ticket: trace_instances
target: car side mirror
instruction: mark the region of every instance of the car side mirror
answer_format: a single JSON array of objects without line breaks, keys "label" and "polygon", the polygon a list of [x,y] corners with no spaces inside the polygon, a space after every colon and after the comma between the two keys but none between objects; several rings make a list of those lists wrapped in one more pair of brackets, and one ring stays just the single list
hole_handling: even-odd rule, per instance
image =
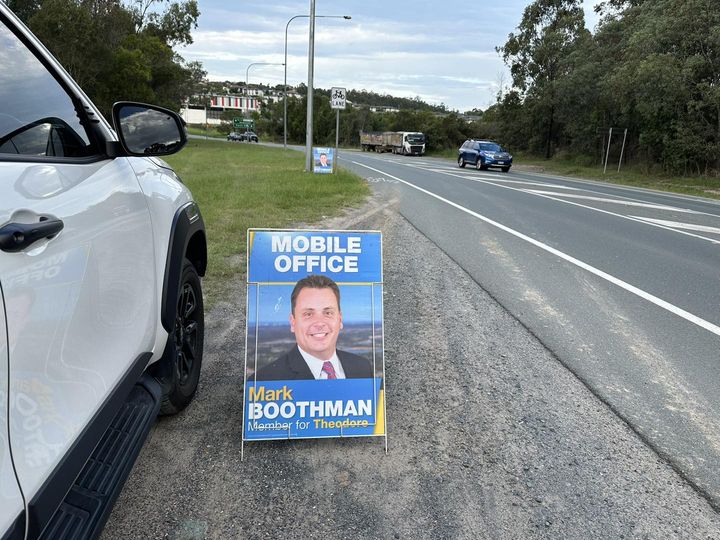
[{"label": "car side mirror", "polygon": [[127,155],[140,156],[161,156],[173,154],[183,148],[187,141],[187,135],[183,120],[174,112],[164,108],[135,102],[118,102],[113,105],[112,114],[113,121],[121,146]]}]

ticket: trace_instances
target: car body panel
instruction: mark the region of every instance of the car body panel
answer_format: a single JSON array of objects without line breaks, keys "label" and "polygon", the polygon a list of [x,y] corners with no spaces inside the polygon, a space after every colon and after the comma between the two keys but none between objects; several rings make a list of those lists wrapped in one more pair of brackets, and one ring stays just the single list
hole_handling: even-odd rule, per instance
[{"label": "car body panel", "polygon": [[[171,229],[175,215],[179,208],[188,204],[193,200],[189,190],[165,161],[158,158],[129,158],[147,202],[152,218],[154,253],[154,263],[157,275],[162,275],[165,271],[168,260],[169,245],[168,240],[171,236]],[[163,353],[168,334],[164,331],[161,323],[162,307],[159,302],[155,316],[155,326],[158,331],[152,347],[149,351],[153,353],[151,363],[159,360]]]},{"label": "car body panel", "polygon": [[48,471],[54,468],[135,358],[152,347],[156,339],[156,318],[159,309],[151,222],[147,203],[127,159],[119,158],[88,165],[62,164],[27,164],[0,163],[0,177],[15,189],[5,189],[0,207],[0,225],[9,222],[30,222],[38,216],[47,214],[64,221],[64,230],[54,238],[37,242],[19,253],[2,253],[0,271],[8,314],[8,332],[10,351],[10,438],[17,475],[24,493],[29,496],[40,488]]},{"label": "car body panel", "polygon": [[11,530],[24,511],[24,502],[14,472],[8,437],[8,395],[9,387],[8,354],[7,332],[2,289],[2,282],[0,282],[0,532]]}]

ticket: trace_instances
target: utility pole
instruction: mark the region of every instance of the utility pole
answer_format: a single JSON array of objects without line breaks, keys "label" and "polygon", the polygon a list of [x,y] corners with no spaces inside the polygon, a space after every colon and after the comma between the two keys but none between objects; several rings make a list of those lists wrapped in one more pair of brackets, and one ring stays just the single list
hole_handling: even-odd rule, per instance
[{"label": "utility pole", "polygon": [[306,147],[306,172],[312,172],[312,155],[313,133],[313,85],[314,63],[314,42],[315,20],[315,0],[310,0],[309,29],[308,74],[307,101]]}]

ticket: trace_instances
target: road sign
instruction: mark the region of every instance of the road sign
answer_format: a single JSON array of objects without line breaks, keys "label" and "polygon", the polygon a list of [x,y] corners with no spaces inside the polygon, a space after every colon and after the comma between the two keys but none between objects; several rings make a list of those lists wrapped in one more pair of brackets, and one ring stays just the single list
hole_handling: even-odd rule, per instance
[{"label": "road sign", "polygon": [[236,116],[233,120],[233,125],[234,129],[254,129],[254,121],[249,119],[243,119]]},{"label": "road sign", "polygon": [[345,109],[346,105],[346,88],[334,87],[331,90],[331,109]]}]

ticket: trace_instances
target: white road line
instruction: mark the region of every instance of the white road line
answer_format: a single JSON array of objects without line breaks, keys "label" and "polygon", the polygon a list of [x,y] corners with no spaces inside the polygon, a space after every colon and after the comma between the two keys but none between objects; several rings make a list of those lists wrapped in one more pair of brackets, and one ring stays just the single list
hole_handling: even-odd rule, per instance
[{"label": "white road line", "polygon": [[[483,176],[476,174],[471,175],[454,172],[446,172],[438,170],[438,173],[447,175],[456,178],[465,179],[494,186],[501,188],[533,195],[566,204],[617,217],[670,231],[674,233],[695,238],[718,245],[720,241],[715,239],[681,230],[656,223],[653,223],[639,218],[602,209],[555,197],[550,195],[544,195],[539,192],[495,183],[498,180],[493,176],[487,175]],[[707,215],[713,217],[719,216],[702,212],[697,212],[698,215]],[[548,192],[557,195],[563,195],[560,193]],[[454,167],[451,171],[457,171]]]},{"label": "white road line", "polygon": [[533,172],[517,171],[517,173],[532,176],[537,176],[557,180],[559,179],[579,183],[592,185],[598,187],[609,187],[620,190],[643,193],[647,193],[669,198],[679,199],[686,202],[690,201],[695,202],[703,203],[711,205],[720,205],[720,201],[713,199],[703,198],[699,196],[678,194],[661,191],[650,188],[630,187],[611,183],[571,177],[560,175],[555,175]]},{"label": "white road line", "polygon": [[631,200],[614,199],[573,194],[558,193],[549,191],[537,190],[526,190],[527,192],[544,195],[552,195],[598,202],[610,203],[624,205],[663,210],[669,210],[684,213],[699,214],[702,213],[692,210],[665,205],[648,203],[631,201]]},{"label": "white road line", "polygon": [[426,194],[484,222],[508,233],[564,260],[641,298],[720,337],[720,327],[624,281],[554,248],[482,215],[400,178],[375,168],[353,161],[353,163],[394,179],[410,187]]},{"label": "white road line", "polygon": [[[493,182],[497,182],[514,184],[533,185],[575,191],[579,191],[582,189],[573,187],[554,184],[517,180],[512,180],[494,177],[495,176],[469,175],[462,175],[463,178],[471,179],[480,178],[492,180]],[[559,195],[566,196],[564,193],[556,193]],[[443,172],[445,171],[438,170],[437,172]],[[526,191],[535,191],[533,190],[523,190]],[[555,194],[555,192],[547,192],[551,193]]]},{"label": "white road line", "polygon": [[442,168],[444,167],[437,168],[439,167],[433,167],[418,165],[408,165],[408,166],[422,170],[424,170],[430,172],[444,172],[452,170],[454,170],[454,168],[446,167]]},{"label": "white road line", "polygon": [[[680,230],[634,217],[574,202],[548,195],[544,195],[533,191],[504,185],[472,177],[468,177],[455,174],[445,173],[451,176],[463,179],[469,179],[473,181],[490,185],[501,188],[525,193],[562,203],[617,217],[670,231],[679,234],[695,238],[715,244],[720,244],[720,241],[700,235]],[[562,195],[558,193],[555,195]],[[697,213],[704,215],[704,213]]]},{"label": "white road line", "polygon": [[691,224],[682,222],[678,222],[638,216],[632,216],[633,218],[652,223],[666,226],[666,227],[697,231],[718,234],[720,234],[720,228],[696,224]]},{"label": "white road line", "polygon": [[[569,181],[601,187],[609,187],[621,189],[627,191],[633,191],[643,193],[649,193],[677,199],[687,202],[700,202],[714,204],[720,204],[719,202],[710,199],[706,200],[695,197],[686,197],[681,195],[671,194],[650,189],[632,188],[614,184],[605,184],[594,181],[565,177],[560,177],[537,173],[519,173],[534,176],[546,177],[555,180],[559,178]],[[443,174],[447,174],[451,176],[473,180],[484,178],[497,182],[510,182],[510,180],[499,179],[495,176],[478,174],[470,175],[460,175],[447,171],[457,171],[457,167],[453,166],[445,170],[439,168],[434,171]],[[712,243],[718,243],[716,240],[666,227],[660,225],[656,226],[682,234],[708,241]],[[576,205],[586,208],[636,221],[641,221],[623,215],[605,211],[588,206],[578,204]],[[720,215],[712,213],[696,211],[681,208],[679,211],[718,218]],[[420,168],[404,160],[390,161],[390,163],[416,168]],[[566,188],[602,195],[605,193],[585,188]],[[638,199],[628,197],[618,196],[625,200],[631,201],[643,204],[650,204]],[[543,183],[537,185],[556,188],[565,187],[557,184]],[[570,204],[574,203],[544,195],[553,200]],[[388,164],[388,160],[375,158],[377,160]],[[497,187],[510,187],[497,184],[491,184]],[[555,195],[562,195],[562,193],[546,192]],[[539,193],[538,196],[544,196]]]}]

